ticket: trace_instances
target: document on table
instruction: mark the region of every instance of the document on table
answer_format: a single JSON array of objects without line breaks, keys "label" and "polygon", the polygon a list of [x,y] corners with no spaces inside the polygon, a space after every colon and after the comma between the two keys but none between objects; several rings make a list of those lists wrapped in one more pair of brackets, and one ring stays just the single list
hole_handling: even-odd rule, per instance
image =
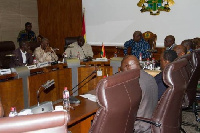
[{"label": "document on table", "polygon": [[83,94],[85,95],[80,95],[81,97],[86,98],[94,102],[97,102],[97,99],[95,95],[89,94]]}]

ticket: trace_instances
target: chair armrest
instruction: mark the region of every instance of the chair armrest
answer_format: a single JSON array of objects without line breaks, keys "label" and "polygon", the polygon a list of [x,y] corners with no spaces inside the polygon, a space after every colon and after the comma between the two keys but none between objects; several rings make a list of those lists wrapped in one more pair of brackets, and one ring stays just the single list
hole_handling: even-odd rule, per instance
[{"label": "chair armrest", "polygon": [[24,116],[8,117],[0,118],[0,132],[30,132],[28,131],[37,132],[41,131],[46,132],[52,132],[50,131],[66,133],[67,131],[67,126],[68,116],[67,112],[60,111],[58,112],[50,112],[38,114],[28,115]]},{"label": "chair armrest", "polygon": [[157,127],[160,127],[162,125],[159,123],[151,120],[151,119],[140,117],[136,117],[136,121],[140,121],[148,123],[153,125]]}]

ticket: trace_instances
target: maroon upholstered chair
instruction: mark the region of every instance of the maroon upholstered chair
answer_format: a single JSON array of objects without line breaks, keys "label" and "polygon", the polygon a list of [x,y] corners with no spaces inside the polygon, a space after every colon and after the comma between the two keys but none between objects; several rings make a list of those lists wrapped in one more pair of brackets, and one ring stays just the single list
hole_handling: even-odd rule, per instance
[{"label": "maroon upholstered chair", "polygon": [[12,62],[13,51],[15,50],[15,46],[14,42],[10,41],[1,41],[0,44],[0,68],[10,68],[11,60]]},{"label": "maroon upholstered chair", "polygon": [[67,112],[63,112],[59,111],[60,112],[52,112],[37,114],[23,116],[9,117],[0,118],[0,131],[1,133],[10,132],[22,132],[41,133],[67,133],[67,126],[68,116]]},{"label": "maroon upholstered chair", "polygon": [[180,59],[180,60],[172,62],[166,66],[163,72],[163,79],[165,83],[165,84],[169,86],[162,96],[153,114],[151,119],[143,118],[137,118],[137,120],[147,122],[151,124],[151,127],[152,133],[179,133],[181,128],[181,123],[180,119],[182,108],[182,102],[185,91],[186,90],[189,78],[187,72],[186,73],[186,68],[188,61],[185,59]]},{"label": "maroon upholstered chair", "polygon": [[141,89],[139,83],[139,79],[140,71],[138,70],[129,70],[131,71],[122,72],[112,76],[102,79],[98,84],[96,88],[96,96],[97,96],[100,107],[97,112],[90,130],[90,133],[129,133],[133,132],[134,128],[134,124],[139,106],[141,99]]}]

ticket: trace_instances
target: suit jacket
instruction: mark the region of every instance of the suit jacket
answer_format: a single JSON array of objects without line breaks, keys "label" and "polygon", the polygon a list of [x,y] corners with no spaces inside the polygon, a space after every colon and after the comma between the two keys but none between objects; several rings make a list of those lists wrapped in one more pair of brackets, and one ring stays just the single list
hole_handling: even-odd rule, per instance
[{"label": "suit jacket", "polygon": [[[18,48],[14,51],[14,55],[15,55],[13,58],[12,67],[20,66],[24,66],[25,64],[23,62],[22,54],[20,50],[20,48]],[[32,65],[33,63],[33,57],[31,53],[26,53],[26,64],[28,65]]]}]

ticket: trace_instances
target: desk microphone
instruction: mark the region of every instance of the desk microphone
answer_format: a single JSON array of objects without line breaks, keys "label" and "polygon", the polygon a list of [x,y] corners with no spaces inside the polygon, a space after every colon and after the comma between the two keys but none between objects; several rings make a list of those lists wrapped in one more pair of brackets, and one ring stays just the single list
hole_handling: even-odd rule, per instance
[{"label": "desk microphone", "polygon": [[78,86],[90,77],[95,73],[96,73],[96,70],[94,71],[80,82],[74,87],[70,90],[72,93],[71,94],[69,98],[71,104],[72,104],[76,103],[74,104],[80,103],[80,99],[79,101],[76,97],[72,96],[73,94],[81,88],[87,83],[93,79],[95,78],[93,77],[97,75],[95,75],[89,80],[80,87],[74,92],[72,92],[77,86]]}]

